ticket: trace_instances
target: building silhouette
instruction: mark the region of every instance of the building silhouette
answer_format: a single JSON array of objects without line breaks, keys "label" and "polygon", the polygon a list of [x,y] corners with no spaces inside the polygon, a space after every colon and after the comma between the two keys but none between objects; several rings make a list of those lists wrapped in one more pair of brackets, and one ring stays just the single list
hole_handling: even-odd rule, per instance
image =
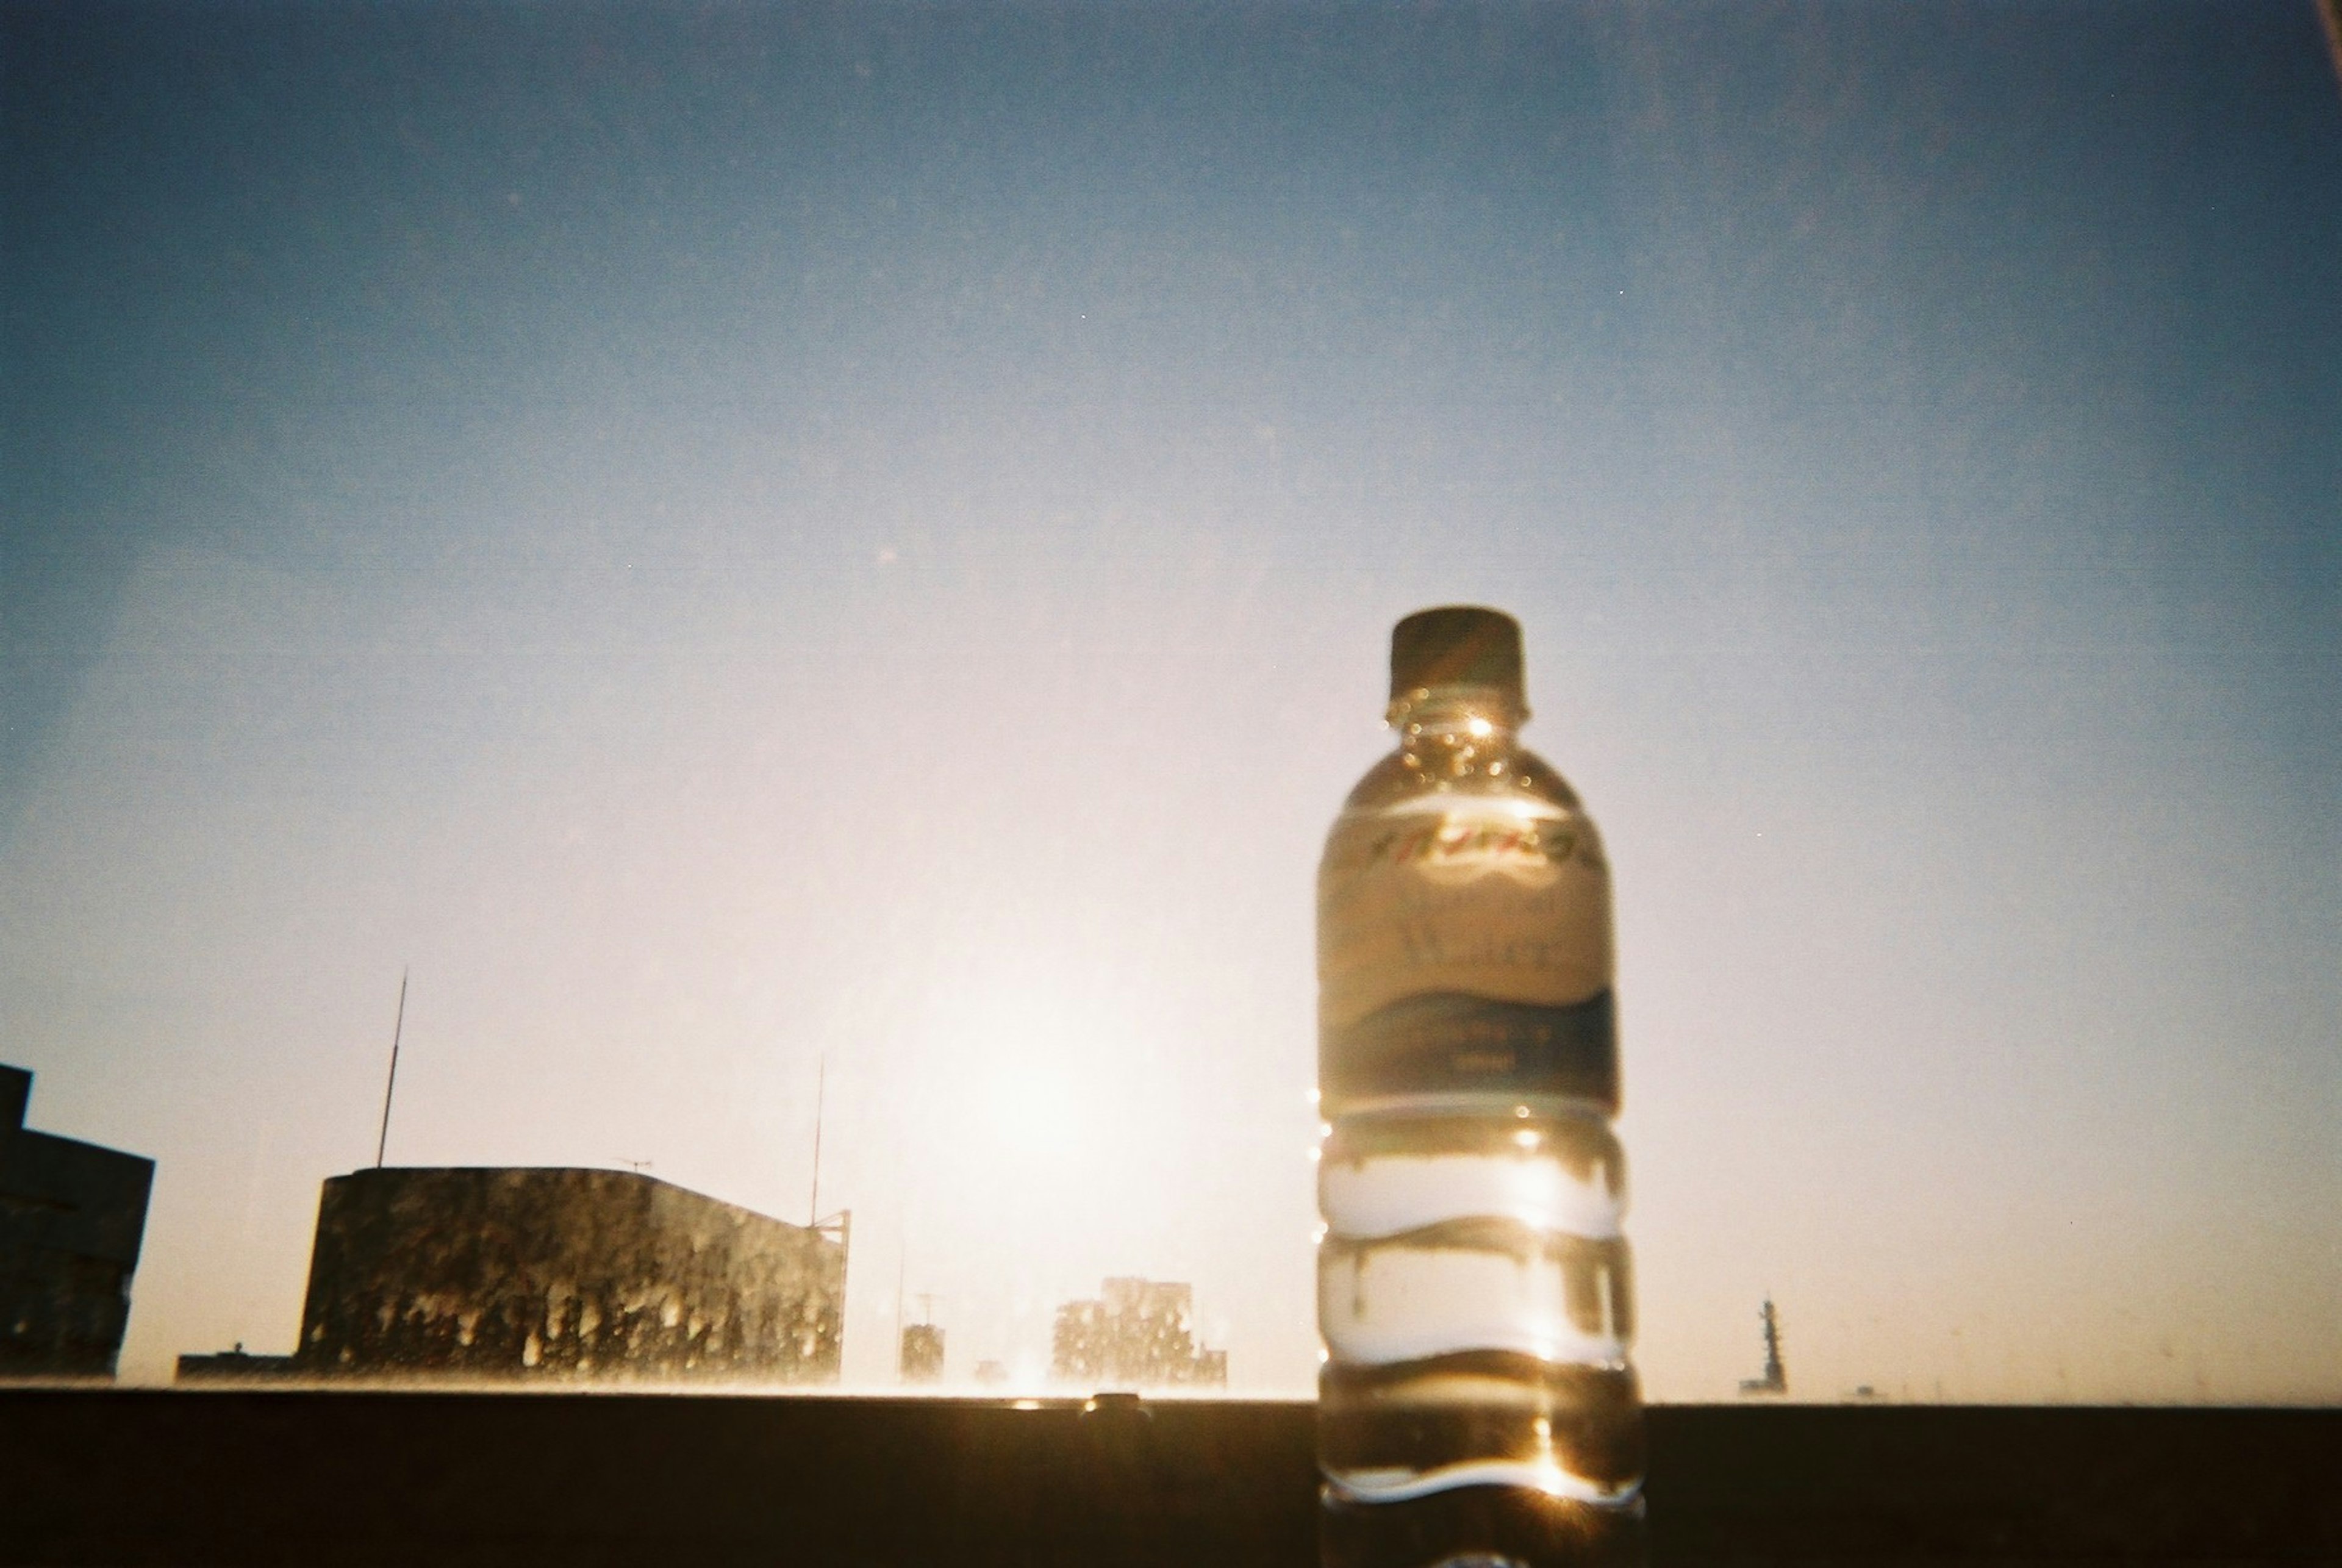
[{"label": "building silhouette", "polygon": [[818,1227],[793,1225],[636,1172],[565,1168],[375,1168],[332,1178],[324,1183],[299,1341],[290,1360],[229,1353],[181,1359],[181,1375],[192,1381],[271,1375],[800,1383],[836,1381],[840,1368],[848,1218]]},{"label": "building silhouette", "polygon": [[901,1332],[899,1370],[900,1379],[906,1383],[933,1383],[942,1380],[945,1364],[945,1335],[940,1325],[929,1323],[906,1325]]},{"label": "building silhouette", "polygon": [[1742,1394],[1785,1394],[1787,1391],[1786,1373],[1780,1353],[1780,1340],[1777,1316],[1774,1303],[1769,1297],[1765,1300],[1760,1313],[1766,1353],[1763,1373],[1759,1378],[1742,1381],[1739,1386]]},{"label": "building silhouette", "polygon": [[1106,1279],[1099,1299],[1067,1302],[1057,1309],[1053,1333],[1052,1379],[1091,1386],[1156,1387],[1191,1385],[1226,1386],[1226,1352],[1196,1348],[1192,1323],[1192,1287],[1186,1283],[1153,1282],[1134,1278]]},{"label": "building silhouette", "polygon": [[175,1381],[180,1383],[271,1383],[298,1377],[293,1356],[249,1353],[239,1341],[230,1351],[207,1353],[183,1353],[176,1358]]},{"label": "building silhouette", "polygon": [[126,1323],[155,1167],[150,1159],[25,1127],[34,1074],[0,1064],[0,1377],[112,1377]]}]

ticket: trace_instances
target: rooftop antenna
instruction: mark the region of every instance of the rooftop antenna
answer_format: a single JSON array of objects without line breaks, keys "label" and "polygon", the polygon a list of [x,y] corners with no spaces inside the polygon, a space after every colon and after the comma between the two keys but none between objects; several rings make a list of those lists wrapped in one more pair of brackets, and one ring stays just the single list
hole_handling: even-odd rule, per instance
[{"label": "rooftop antenna", "polygon": [[403,1016],[408,982],[408,970],[403,966],[392,1048],[378,1141],[375,1169],[384,1166],[388,1126],[390,1121],[401,1037],[403,1034]]},{"label": "rooftop antenna", "polygon": [[817,1059],[816,1114],[813,1154],[812,1184],[809,1205],[808,1227],[817,1227],[819,1223],[818,1198],[824,1099],[826,1089],[826,1053]]}]

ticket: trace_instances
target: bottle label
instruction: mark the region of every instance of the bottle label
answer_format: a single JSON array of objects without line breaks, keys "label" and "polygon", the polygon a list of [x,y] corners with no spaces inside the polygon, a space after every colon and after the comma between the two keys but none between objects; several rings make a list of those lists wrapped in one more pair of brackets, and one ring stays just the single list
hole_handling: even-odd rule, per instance
[{"label": "bottle label", "polygon": [[1583,1003],[1561,1006],[1506,1003],[1453,992],[1415,996],[1389,1004],[1350,1024],[1321,1028],[1319,1074],[1322,1094],[1333,1104],[1386,1096],[1461,1093],[1509,1096],[1566,1096],[1594,1101],[1615,1114],[1619,1100],[1616,1014],[1613,993],[1606,989]]},{"label": "bottle label", "polygon": [[1352,818],[1336,824],[1321,868],[1318,903],[1320,1018],[1326,1029],[1341,1029],[1407,996],[1450,992],[1550,1007],[1578,1004],[1609,989],[1614,976],[1608,874],[1593,825],[1581,815],[1524,814],[1519,803],[1500,799],[1446,801],[1438,810],[1414,809]]}]

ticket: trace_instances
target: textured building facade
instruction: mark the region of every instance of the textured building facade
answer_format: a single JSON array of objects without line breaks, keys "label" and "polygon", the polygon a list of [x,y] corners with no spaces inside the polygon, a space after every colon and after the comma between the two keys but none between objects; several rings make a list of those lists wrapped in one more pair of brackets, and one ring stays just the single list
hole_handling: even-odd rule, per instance
[{"label": "textured building facade", "polygon": [[464,1376],[533,1379],[807,1383],[835,1381],[839,1372],[847,1245],[845,1227],[797,1227],[636,1173],[564,1168],[393,1168],[359,1171],[325,1183],[295,1368],[301,1375]]},{"label": "textured building facade", "polygon": [[1226,1385],[1226,1352],[1197,1349],[1192,1325],[1192,1286],[1181,1283],[1115,1277],[1105,1281],[1100,1299],[1066,1303],[1057,1310],[1053,1334],[1052,1378],[1089,1386],[1156,1387],[1187,1385]]},{"label": "textured building facade", "polygon": [[933,1383],[942,1380],[945,1368],[945,1340],[943,1328],[934,1323],[907,1324],[901,1332],[899,1370],[900,1380],[907,1383]]},{"label": "textured building facade", "polygon": [[34,1074],[23,1069],[0,1065],[0,1377],[110,1377],[115,1370],[126,1321],[154,1171],[152,1160],[25,1127]]}]

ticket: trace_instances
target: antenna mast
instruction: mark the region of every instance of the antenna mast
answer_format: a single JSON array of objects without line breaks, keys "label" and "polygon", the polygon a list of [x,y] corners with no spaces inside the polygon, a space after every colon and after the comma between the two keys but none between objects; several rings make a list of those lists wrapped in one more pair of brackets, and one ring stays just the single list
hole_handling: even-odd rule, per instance
[{"label": "antenna mast", "polygon": [[385,1098],[378,1139],[375,1169],[384,1166],[388,1126],[390,1120],[403,1025],[404,1006],[407,993],[408,971],[403,967]]},{"label": "antenna mast", "polygon": [[826,1090],[826,1054],[817,1059],[816,1115],[813,1152],[813,1165],[808,1224],[809,1228],[817,1226],[819,1223],[818,1198],[824,1100]]}]

